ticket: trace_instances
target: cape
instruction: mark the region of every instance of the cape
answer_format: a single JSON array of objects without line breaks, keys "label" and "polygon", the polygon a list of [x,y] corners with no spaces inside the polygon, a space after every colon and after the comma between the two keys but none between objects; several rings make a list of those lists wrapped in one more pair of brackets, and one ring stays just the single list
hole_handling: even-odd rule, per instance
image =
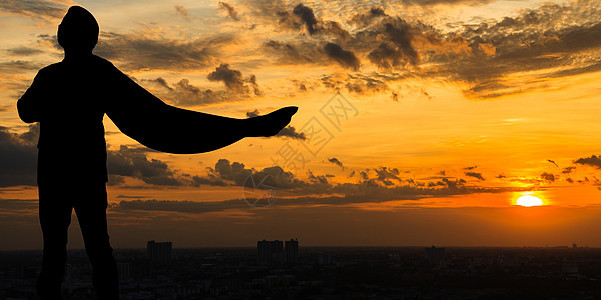
[{"label": "cape", "polygon": [[167,104],[140,86],[134,81],[111,64],[110,78],[115,78],[107,88],[116,90],[114,98],[109,100],[111,104],[105,113],[123,133],[147,147],[158,151],[179,154],[189,154],[206,152],[218,149],[233,143],[245,137],[243,123],[244,119],[229,118],[175,107]]}]

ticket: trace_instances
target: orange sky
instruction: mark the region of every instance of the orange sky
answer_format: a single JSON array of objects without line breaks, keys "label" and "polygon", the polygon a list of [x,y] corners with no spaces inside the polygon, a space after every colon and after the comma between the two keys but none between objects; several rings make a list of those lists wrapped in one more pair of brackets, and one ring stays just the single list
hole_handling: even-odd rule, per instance
[{"label": "orange sky", "polygon": [[[109,119],[105,118],[109,151],[109,228],[115,248],[143,247],[146,240],[172,240],[176,247],[203,246],[252,246],[256,240],[297,238],[305,245],[471,245],[537,246],[578,244],[600,246],[601,163],[598,93],[601,67],[601,3],[597,1],[472,1],[468,0],[396,1],[244,1],[218,2],[196,1],[73,1],[45,0],[34,2],[9,2],[0,4],[0,224],[1,249],[34,249],[42,246],[36,214],[35,160],[37,125],[29,127],[18,119],[15,103],[41,67],[62,60],[62,51],[56,43],[56,27],[69,5],[80,4],[92,12],[100,23],[101,35],[95,51],[166,102],[190,109],[241,118],[256,110],[260,115],[282,106],[295,105],[301,107],[284,135],[272,138],[247,138],[226,148],[198,155],[174,155],[150,151],[119,132]],[[261,209],[246,204],[244,183],[252,173],[255,179],[271,175],[278,194],[273,204]],[[542,207],[515,207],[517,198],[528,193],[544,200]],[[81,247],[80,235],[72,233],[71,247]]]}]

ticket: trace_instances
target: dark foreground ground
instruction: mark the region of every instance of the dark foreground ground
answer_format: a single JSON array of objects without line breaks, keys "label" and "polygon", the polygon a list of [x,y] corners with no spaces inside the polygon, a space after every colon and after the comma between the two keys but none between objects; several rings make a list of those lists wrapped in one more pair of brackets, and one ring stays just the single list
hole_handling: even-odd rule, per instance
[{"label": "dark foreground ground", "polygon": [[[120,270],[122,299],[601,299],[601,248],[470,248],[446,247],[443,260],[426,261],[424,247],[370,247],[358,248],[348,247],[334,248],[301,246],[297,263],[282,263],[282,257],[276,257],[271,265],[258,264],[257,248],[189,249],[174,249],[169,262],[152,262],[147,256],[146,249],[115,250]],[[34,284],[40,265],[41,251],[0,252],[0,299],[35,299]],[[64,288],[65,299],[96,299],[90,284],[91,269],[84,251],[70,251]]]}]

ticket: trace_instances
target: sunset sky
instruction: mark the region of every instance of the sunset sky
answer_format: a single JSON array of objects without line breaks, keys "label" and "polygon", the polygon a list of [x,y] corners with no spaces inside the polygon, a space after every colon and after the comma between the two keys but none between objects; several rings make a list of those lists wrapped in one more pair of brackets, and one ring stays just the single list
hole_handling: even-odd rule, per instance
[{"label": "sunset sky", "polygon": [[[147,240],[170,241],[177,247],[253,246],[257,240],[298,238],[301,245],[427,246],[552,246],[573,244],[601,248],[601,1],[472,1],[468,0],[328,1],[168,1],[162,0],[110,1],[0,1],[0,241],[0,250],[40,249],[42,244],[37,215],[36,161],[38,125],[25,124],[17,116],[16,103],[41,67],[60,61],[64,55],[56,40],[57,26],[70,5],[81,5],[94,14],[100,26],[100,39],[93,53],[106,59],[165,102],[183,108],[240,118],[267,113],[280,107],[294,105],[300,107],[291,124],[276,138],[245,138],[228,147],[205,154],[175,155],[151,151],[121,133],[108,117],[104,118],[109,154],[109,232],[114,248],[144,248]],[[242,187],[251,176],[258,179],[269,176],[278,193],[271,206],[255,208],[247,203],[255,190]],[[543,206],[523,207],[515,203],[524,194],[541,198]],[[78,226],[71,226],[70,248],[82,248]],[[65,194],[72,188],[69,178],[64,178]]]}]

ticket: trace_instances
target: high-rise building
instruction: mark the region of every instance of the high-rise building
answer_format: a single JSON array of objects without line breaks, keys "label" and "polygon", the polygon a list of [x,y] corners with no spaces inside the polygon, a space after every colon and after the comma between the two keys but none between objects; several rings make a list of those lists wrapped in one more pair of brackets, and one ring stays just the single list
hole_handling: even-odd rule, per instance
[{"label": "high-rise building", "polygon": [[267,265],[282,264],[284,259],[283,242],[278,240],[272,241],[262,240],[264,241],[258,241],[257,244],[258,264]]},{"label": "high-rise building", "polygon": [[130,279],[130,273],[131,267],[130,263],[126,262],[120,262],[117,264],[119,276],[119,280],[125,280]]},{"label": "high-rise building", "polygon": [[323,254],[318,256],[318,260],[317,261],[318,265],[328,265],[332,264],[332,256],[329,254]]},{"label": "high-rise building", "polygon": [[430,247],[432,248],[424,248],[425,255],[425,259],[431,263],[433,265],[441,265],[444,259],[444,254],[445,248],[437,248],[434,246]]},{"label": "high-rise building", "polygon": [[297,239],[293,240],[293,239],[288,240],[290,241],[285,241],[285,243],[286,263],[290,264],[294,264],[298,262],[298,252],[299,248]]},{"label": "high-rise building", "polygon": [[152,264],[163,264],[171,262],[172,242],[156,242],[153,240],[147,242],[147,257],[151,260]]}]

